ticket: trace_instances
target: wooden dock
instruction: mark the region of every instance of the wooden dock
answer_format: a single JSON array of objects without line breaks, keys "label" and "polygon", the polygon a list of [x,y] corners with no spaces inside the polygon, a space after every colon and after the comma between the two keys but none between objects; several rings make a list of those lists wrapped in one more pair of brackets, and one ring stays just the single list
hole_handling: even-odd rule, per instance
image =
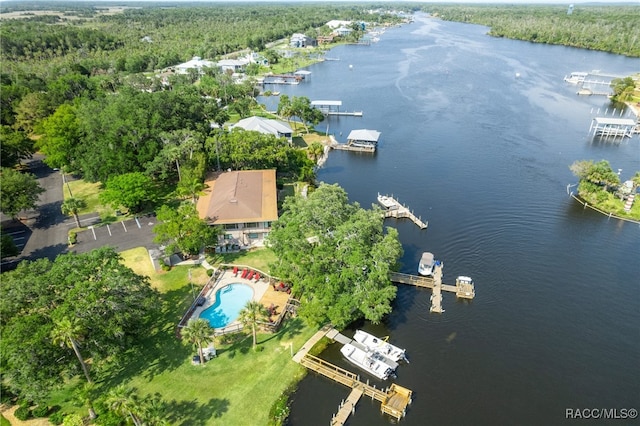
[{"label": "wooden dock", "polygon": [[399,420],[406,415],[406,408],[412,401],[412,391],[393,383],[390,388],[384,390],[360,381],[360,377],[356,374],[309,354],[308,351],[324,336],[341,341],[348,339],[330,326],[325,326],[311,337],[293,357],[294,361],[311,370],[352,389],[346,401],[342,401],[337,412],[332,418],[331,425],[339,426],[344,425],[350,415],[354,415],[358,400],[364,395],[381,402],[381,411]]},{"label": "wooden dock", "polygon": [[407,218],[413,221],[421,229],[426,229],[428,226],[428,222],[423,222],[420,217],[416,216],[410,209],[399,202],[392,196],[382,195],[378,193],[377,199],[384,209],[384,218]]},{"label": "wooden dock", "polygon": [[354,145],[339,143],[333,143],[330,145],[332,149],[348,151],[357,152],[375,153],[375,147],[356,146]]},{"label": "wooden dock", "polygon": [[455,293],[457,298],[472,299],[475,297],[475,290],[473,282],[465,277],[459,277],[456,281],[456,285],[448,285],[442,283],[442,273],[443,265],[439,264],[434,267],[434,273],[432,277],[427,277],[394,272],[390,273],[390,278],[392,282],[405,284],[432,289],[433,293],[430,299],[431,303],[430,312],[440,313],[444,312],[442,305],[442,292],[445,291]]}]

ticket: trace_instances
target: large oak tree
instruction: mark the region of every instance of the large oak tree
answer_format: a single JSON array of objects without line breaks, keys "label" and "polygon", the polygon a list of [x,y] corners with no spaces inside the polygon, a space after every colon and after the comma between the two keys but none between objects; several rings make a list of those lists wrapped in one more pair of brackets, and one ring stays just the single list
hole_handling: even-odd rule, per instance
[{"label": "large oak tree", "polygon": [[284,204],[284,213],[274,225],[268,240],[279,260],[271,266],[272,274],[292,283],[294,292],[301,300],[300,315],[311,324],[321,324],[329,321],[337,327],[343,327],[352,321],[363,317],[373,322],[378,322],[391,311],[391,303],[395,296],[396,289],[389,279],[389,272],[394,269],[403,251],[395,228],[384,228],[382,211],[376,207],[366,211],[356,203],[349,203],[346,192],[340,186],[323,184],[306,198],[300,197],[288,197]]},{"label": "large oak tree", "polygon": [[[60,256],[53,262],[43,258],[33,262],[25,261],[19,264],[16,270],[3,273],[0,289],[1,365],[3,380],[2,386],[31,401],[43,401],[50,392],[62,384],[60,379],[85,373],[94,375],[102,369],[107,361],[114,362],[141,336],[148,332],[149,316],[158,301],[156,294],[150,287],[147,278],[138,275],[120,263],[120,257],[113,249],[103,248],[84,254],[66,254]],[[65,324],[74,327],[60,327]]]}]

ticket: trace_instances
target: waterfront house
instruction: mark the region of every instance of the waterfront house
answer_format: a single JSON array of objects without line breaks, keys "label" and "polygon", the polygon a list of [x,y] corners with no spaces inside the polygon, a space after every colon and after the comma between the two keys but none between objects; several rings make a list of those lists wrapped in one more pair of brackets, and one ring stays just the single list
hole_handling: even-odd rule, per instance
[{"label": "waterfront house", "polygon": [[353,30],[350,28],[344,27],[340,27],[336,29],[332,32],[337,36],[344,37],[350,35]]},{"label": "waterfront house", "polygon": [[221,69],[222,72],[227,72],[229,71],[233,73],[237,73],[244,72],[245,68],[249,64],[249,60],[245,58],[238,59],[225,59],[221,60],[216,63],[217,67]]},{"label": "waterfront house", "polygon": [[197,208],[200,217],[212,225],[219,226],[223,229],[223,234],[219,238],[218,250],[225,251],[233,249],[264,246],[264,241],[271,228],[272,222],[278,220],[277,202],[276,169],[262,170],[229,171],[221,173],[205,182],[208,187],[204,195],[199,198]]},{"label": "waterfront house", "polygon": [[291,36],[289,45],[292,47],[297,48],[312,47],[317,46],[317,41],[313,38],[300,33],[296,33]]},{"label": "waterfront house", "polygon": [[174,66],[176,74],[188,74],[190,69],[194,69],[198,71],[198,73],[202,74],[202,69],[205,67],[214,67],[215,63],[211,61],[204,60],[197,56],[194,56],[191,60],[181,64]]},{"label": "waterfront house", "polygon": [[337,29],[337,28],[351,25],[352,21],[340,20],[330,20],[332,21],[328,21],[325,25],[332,29]]},{"label": "waterfront house", "polygon": [[250,131],[257,131],[264,134],[272,134],[277,137],[285,137],[289,143],[292,143],[292,135],[293,131],[289,125],[283,121],[254,116],[240,120],[235,124],[229,127],[229,129],[240,128]]}]

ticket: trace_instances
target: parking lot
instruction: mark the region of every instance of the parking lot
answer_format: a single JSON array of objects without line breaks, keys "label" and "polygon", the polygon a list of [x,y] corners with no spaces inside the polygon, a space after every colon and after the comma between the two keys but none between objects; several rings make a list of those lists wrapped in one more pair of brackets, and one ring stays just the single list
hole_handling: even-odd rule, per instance
[{"label": "parking lot", "polygon": [[158,245],[153,243],[154,233],[152,232],[153,228],[157,222],[155,216],[149,215],[127,220],[108,224],[101,224],[91,225],[81,232],[77,234],[77,241],[71,250],[80,253],[86,252],[100,247],[107,246],[115,247],[117,251],[121,251],[142,246],[148,248],[156,247]]}]

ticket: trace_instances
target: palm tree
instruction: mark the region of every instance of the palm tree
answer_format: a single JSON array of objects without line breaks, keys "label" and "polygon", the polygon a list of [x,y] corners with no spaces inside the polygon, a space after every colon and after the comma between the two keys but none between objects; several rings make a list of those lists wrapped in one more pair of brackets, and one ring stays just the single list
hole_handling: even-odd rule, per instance
[{"label": "palm tree", "polygon": [[319,158],[323,155],[324,151],[324,147],[320,142],[314,141],[309,145],[308,150],[308,151],[314,162],[315,163],[317,163]]},{"label": "palm tree", "polygon": [[204,319],[200,318],[198,319],[193,319],[189,320],[186,326],[182,329],[181,333],[182,337],[197,347],[201,365],[204,365],[204,359],[202,346],[211,343],[213,340],[212,331],[209,322]]},{"label": "palm tree", "polygon": [[259,302],[255,301],[249,301],[245,306],[240,312],[239,320],[244,326],[248,328],[250,327],[252,331],[253,341],[253,347],[255,351],[257,343],[257,325],[259,321],[265,321],[268,317],[268,312],[264,305]]},{"label": "palm tree", "polygon": [[88,371],[88,368],[79,350],[78,341],[82,336],[82,329],[78,322],[74,320],[73,322],[67,318],[62,318],[64,319],[55,322],[55,326],[51,334],[52,339],[54,344],[59,344],[62,346],[66,346],[73,349],[81,365],[83,371],[88,383],[93,383]]},{"label": "palm tree", "polygon": [[95,419],[97,416],[94,409],[92,404],[94,397],[95,385],[92,383],[85,383],[84,385],[76,389],[74,395],[75,399],[83,405],[88,406],[89,415],[90,419]]},{"label": "palm tree", "polygon": [[65,200],[64,201],[61,206],[62,213],[65,215],[73,215],[76,222],[77,227],[81,227],[78,212],[82,209],[87,207],[87,203],[83,199],[71,197]]},{"label": "palm tree", "polygon": [[197,178],[192,178],[194,179],[180,181],[178,185],[177,190],[178,194],[182,196],[189,196],[192,198],[193,204],[197,204],[198,198],[208,186],[202,182]]},{"label": "palm tree", "polygon": [[135,394],[133,389],[123,384],[112,389],[108,394],[105,403],[110,409],[119,414],[124,416],[129,415],[135,426],[141,426],[143,422],[136,413],[141,410],[141,403]]}]

